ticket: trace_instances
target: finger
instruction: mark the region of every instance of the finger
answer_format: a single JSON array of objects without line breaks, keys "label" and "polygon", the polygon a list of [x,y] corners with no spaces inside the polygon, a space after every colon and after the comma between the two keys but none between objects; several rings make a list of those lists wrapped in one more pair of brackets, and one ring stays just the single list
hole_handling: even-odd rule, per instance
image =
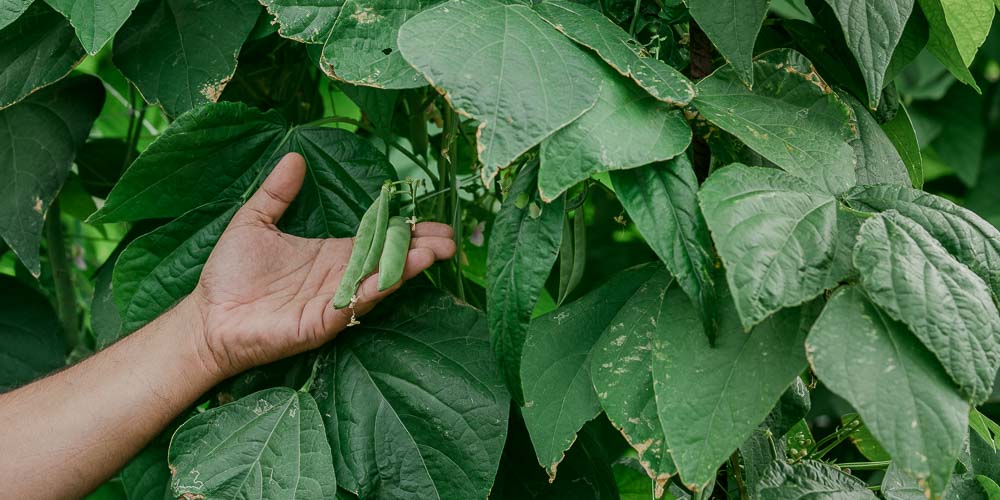
[{"label": "finger", "polygon": [[451,239],[433,236],[434,237],[422,237],[412,238],[410,244],[411,249],[425,248],[431,250],[437,260],[443,260],[451,258],[455,255],[456,249],[455,242]]},{"label": "finger", "polygon": [[413,231],[413,237],[435,236],[447,238],[453,238],[453,228],[449,225],[436,222],[422,222],[417,224]]},{"label": "finger", "polygon": [[305,159],[297,153],[287,153],[278,163],[259,188],[240,210],[241,217],[248,217],[254,220],[274,225],[280,218],[301,189],[306,171]]},{"label": "finger", "polygon": [[355,311],[359,316],[367,313],[380,301],[399,288],[403,282],[413,278],[431,266],[435,261],[435,255],[431,250],[424,248],[412,249],[408,252],[402,280],[386,290],[380,292],[377,288],[378,274],[373,275],[364,280],[358,290],[358,300],[355,306]]}]

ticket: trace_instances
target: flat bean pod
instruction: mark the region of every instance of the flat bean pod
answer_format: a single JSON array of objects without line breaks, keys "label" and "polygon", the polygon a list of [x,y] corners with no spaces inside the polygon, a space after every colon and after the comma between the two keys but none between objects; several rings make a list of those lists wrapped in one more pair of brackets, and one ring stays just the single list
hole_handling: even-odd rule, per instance
[{"label": "flat bean pod", "polygon": [[398,283],[402,278],[411,239],[411,226],[404,217],[396,216],[390,219],[382,252],[379,263],[378,282],[378,290],[383,291]]},{"label": "flat bean pod", "polygon": [[337,290],[332,300],[333,306],[338,309],[348,306],[357,290],[358,284],[363,276],[363,268],[375,234],[377,220],[383,200],[388,198],[384,189],[365,213],[360,222],[354,241],[352,252]]},{"label": "flat bean pod", "polygon": [[374,272],[378,264],[382,252],[386,237],[386,233],[390,217],[389,213],[391,204],[391,187],[387,184],[382,187],[379,199],[377,216],[373,238],[365,258],[361,274],[358,278],[359,283],[365,277]]}]

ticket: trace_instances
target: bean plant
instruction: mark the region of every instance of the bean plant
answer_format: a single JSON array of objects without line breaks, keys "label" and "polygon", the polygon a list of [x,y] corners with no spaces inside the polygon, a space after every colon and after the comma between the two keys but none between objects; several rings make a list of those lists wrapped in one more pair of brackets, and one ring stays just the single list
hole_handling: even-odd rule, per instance
[{"label": "bean plant", "polygon": [[429,219],[453,225],[458,254],[411,281],[327,346],[230,378],[201,398],[91,498],[402,499],[999,499],[1000,288],[1000,36],[991,26],[998,4],[990,0],[1,0],[0,22],[0,390],[9,390],[92,354],[150,322],[189,294],[228,221],[286,152],[306,158],[306,184],[278,225],[282,231],[307,238],[358,237],[335,307],[351,307],[358,281],[377,269],[386,270],[380,289],[397,283],[413,222]]}]

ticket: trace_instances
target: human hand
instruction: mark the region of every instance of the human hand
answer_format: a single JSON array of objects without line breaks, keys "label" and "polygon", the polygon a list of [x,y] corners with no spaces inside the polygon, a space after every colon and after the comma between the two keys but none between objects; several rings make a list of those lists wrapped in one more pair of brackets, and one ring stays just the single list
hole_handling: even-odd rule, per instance
[{"label": "human hand", "polygon": [[[186,300],[200,317],[204,340],[210,359],[206,361],[219,376],[230,376],[252,367],[315,348],[334,338],[352,320],[351,308],[336,310],[330,305],[352,250],[353,238],[307,239],[282,233],[275,225],[301,188],[305,174],[305,160],[298,154],[288,153],[279,163],[257,191],[235,215],[208,259],[195,290]],[[438,260],[451,258],[455,252],[451,226],[426,221],[415,226],[405,266],[403,281],[415,277]],[[377,274],[365,279],[359,289],[354,311],[358,317],[400,286],[377,292]]]}]

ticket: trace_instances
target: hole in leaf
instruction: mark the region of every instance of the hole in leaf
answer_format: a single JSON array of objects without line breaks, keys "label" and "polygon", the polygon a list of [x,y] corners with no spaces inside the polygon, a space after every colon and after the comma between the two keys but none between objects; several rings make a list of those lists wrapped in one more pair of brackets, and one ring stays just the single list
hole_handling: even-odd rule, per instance
[{"label": "hole in leaf", "polygon": [[386,55],[390,55],[392,53],[393,49],[391,48],[386,48],[382,50],[382,53]]}]

